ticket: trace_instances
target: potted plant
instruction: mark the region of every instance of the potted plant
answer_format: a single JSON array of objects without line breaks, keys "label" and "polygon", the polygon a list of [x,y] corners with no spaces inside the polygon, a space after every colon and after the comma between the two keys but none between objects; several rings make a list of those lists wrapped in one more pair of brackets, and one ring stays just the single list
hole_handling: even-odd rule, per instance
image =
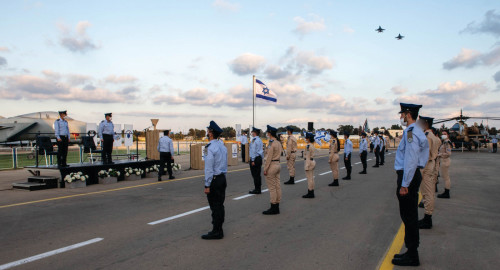
[{"label": "potted plant", "polygon": [[99,182],[99,184],[108,184],[117,183],[118,179],[119,175],[120,177],[120,172],[110,168],[109,170],[102,170],[98,172]]},{"label": "potted plant", "polygon": [[180,164],[178,163],[173,163],[172,166],[172,170],[175,171],[180,171],[182,168]]},{"label": "potted plant", "polygon": [[150,178],[156,178],[158,177],[159,169],[159,165],[153,165],[152,167],[148,168],[146,168],[147,177]]},{"label": "potted plant", "polygon": [[125,175],[125,180],[139,180],[141,179],[144,172],[143,170],[139,168],[134,168],[128,167],[124,169]]},{"label": "potted plant", "polygon": [[88,179],[88,175],[83,175],[83,173],[81,172],[72,172],[64,177],[65,185],[66,188],[79,188],[86,187],[86,180]]}]

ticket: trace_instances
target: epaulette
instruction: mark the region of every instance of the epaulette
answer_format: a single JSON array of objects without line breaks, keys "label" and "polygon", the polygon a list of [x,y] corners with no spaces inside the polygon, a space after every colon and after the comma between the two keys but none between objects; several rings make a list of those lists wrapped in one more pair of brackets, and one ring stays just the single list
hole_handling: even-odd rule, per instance
[{"label": "epaulette", "polygon": [[308,143],[307,147],[307,151],[309,149],[310,145]]},{"label": "epaulette", "polygon": [[105,122],[105,120],[102,120],[101,123]]},{"label": "epaulette", "polygon": [[413,134],[412,130],[413,132],[413,127],[411,127],[408,129],[407,138],[407,139],[410,144],[413,140]]},{"label": "epaulette", "polygon": [[211,144],[212,143],[208,143],[205,147],[206,148],[208,148]]}]

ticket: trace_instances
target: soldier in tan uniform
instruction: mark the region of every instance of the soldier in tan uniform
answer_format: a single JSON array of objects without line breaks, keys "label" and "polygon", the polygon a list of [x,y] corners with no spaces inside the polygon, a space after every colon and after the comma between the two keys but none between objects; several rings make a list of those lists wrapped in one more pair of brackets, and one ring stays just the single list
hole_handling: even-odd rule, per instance
[{"label": "soldier in tan uniform", "polygon": [[435,163],[438,155],[438,151],[441,143],[439,139],[433,134],[431,129],[433,122],[433,118],[420,116],[419,124],[425,132],[428,141],[429,147],[429,154],[428,161],[425,167],[422,171],[423,177],[421,187],[420,189],[423,197],[425,211],[425,215],[423,219],[419,220],[419,229],[428,229],[432,228],[432,216],[434,208],[435,192],[435,184],[436,184],[434,175],[435,173]]},{"label": "soldier in tan uniform", "polygon": [[440,169],[441,171],[441,175],[444,180],[445,184],[445,191],[437,196],[439,198],[445,198],[450,199],[450,193],[451,183],[449,173],[449,169],[451,162],[450,155],[451,157],[451,142],[449,139],[449,135],[448,131],[442,131],[441,137],[443,141],[439,149],[438,156],[441,164]]},{"label": "soldier in tan uniform", "polygon": [[315,147],[314,146],[314,134],[310,133],[306,133],[306,140],[308,143],[306,147],[305,156],[305,160],[304,164],[306,176],[307,177],[308,189],[308,193],[305,195],[301,197],[305,198],[313,198],[315,197],[314,190],[315,186],[314,179],[314,170],[316,163],[314,160]]},{"label": "soldier in tan uniform", "polygon": [[286,156],[287,162],[287,166],[289,173],[290,178],[287,182],[283,183],[287,185],[294,184],[295,172],[295,165],[297,146],[297,142],[296,138],[292,135],[293,133],[293,127],[289,126],[286,127],[288,136],[287,143]]},{"label": "soldier in tan uniform", "polygon": [[275,215],[280,213],[279,205],[281,198],[280,173],[280,158],[282,150],[282,146],[277,136],[277,129],[268,125],[266,131],[269,141],[266,151],[265,156],[264,171],[264,175],[266,179],[266,183],[268,187],[270,195],[271,208],[263,212],[264,215]]},{"label": "soldier in tan uniform", "polygon": [[338,177],[339,179],[339,168],[338,166],[339,156],[338,152],[340,151],[340,144],[338,140],[337,133],[336,131],[332,130],[330,132],[331,137],[329,151],[329,159],[328,161],[330,165],[332,172],[333,178],[333,182],[328,185],[331,186],[339,186]]}]

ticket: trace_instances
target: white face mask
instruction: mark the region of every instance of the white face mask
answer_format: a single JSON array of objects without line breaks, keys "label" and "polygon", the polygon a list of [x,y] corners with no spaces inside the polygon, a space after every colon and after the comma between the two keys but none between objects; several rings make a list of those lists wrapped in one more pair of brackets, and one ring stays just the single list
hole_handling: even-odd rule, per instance
[{"label": "white face mask", "polygon": [[400,118],[401,125],[405,127],[407,126],[407,122],[403,119],[405,118]]},{"label": "white face mask", "polygon": [[445,140],[448,138],[447,135],[441,135],[441,137],[444,141]]}]

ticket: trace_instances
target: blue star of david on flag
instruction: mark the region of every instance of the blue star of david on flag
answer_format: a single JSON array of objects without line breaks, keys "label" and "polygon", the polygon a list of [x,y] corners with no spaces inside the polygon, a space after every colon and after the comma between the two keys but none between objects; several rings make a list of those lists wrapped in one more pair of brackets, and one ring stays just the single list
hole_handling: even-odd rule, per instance
[{"label": "blue star of david on flag", "polygon": [[273,102],[277,102],[277,98],[276,94],[272,91],[261,81],[257,79],[255,81],[254,87],[255,85],[255,97],[258,98]]}]

